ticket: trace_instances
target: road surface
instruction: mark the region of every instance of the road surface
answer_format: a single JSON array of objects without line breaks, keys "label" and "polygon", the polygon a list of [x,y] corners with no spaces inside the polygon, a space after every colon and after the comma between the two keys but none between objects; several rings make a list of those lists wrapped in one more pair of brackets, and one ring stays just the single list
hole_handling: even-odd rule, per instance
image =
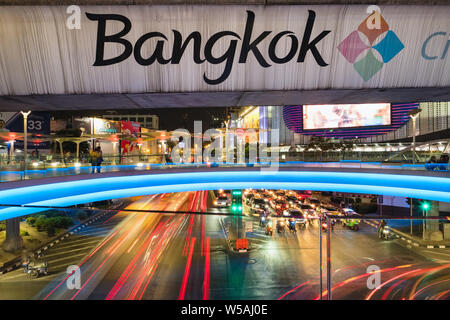
[{"label": "road surface", "polygon": [[[231,252],[226,240],[223,227],[229,220],[235,229],[234,217],[219,215],[201,215],[128,212],[120,212],[109,220],[111,227],[106,229],[100,242],[92,243],[87,252],[80,250],[77,263],[80,273],[80,288],[72,288],[76,282],[72,276],[64,272],[35,280],[27,279],[18,271],[0,276],[0,286],[7,284],[13,293],[4,294],[2,298],[17,298],[19,290],[25,298],[44,299],[186,299],[315,299],[326,298],[326,241],[323,237],[323,293],[319,289],[319,239],[318,226],[314,224],[293,233],[266,235],[258,220],[250,215],[243,218],[244,222],[251,222],[253,231],[247,234],[253,249],[246,253]],[[450,281],[449,273],[450,251],[442,249],[405,248],[398,240],[382,241],[377,238],[376,229],[363,223],[359,231],[350,231],[337,224],[332,234],[331,243],[332,299],[449,299]],[[213,193],[206,191],[193,192],[145,196],[131,205],[128,209],[172,210],[227,213],[227,209],[212,209]],[[380,286],[370,290],[367,285],[374,275],[368,268],[379,268]],[[25,295],[24,282],[35,288],[31,297]],[[72,256],[77,248],[71,246],[60,251]]]}]

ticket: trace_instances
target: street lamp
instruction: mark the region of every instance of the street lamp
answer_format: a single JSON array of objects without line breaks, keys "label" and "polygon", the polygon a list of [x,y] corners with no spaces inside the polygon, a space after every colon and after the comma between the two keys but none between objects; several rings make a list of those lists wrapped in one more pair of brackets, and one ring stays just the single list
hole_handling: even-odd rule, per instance
[{"label": "street lamp", "polygon": [[[408,114],[411,118],[413,122],[412,121],[413,129],[413,133],[412,152],[412,157],[413,165],[415,165],[415,158],[416,152],[415,148],[416,136],[416,120],[422,110],[422,109],[417,108],[412,110],[408,112]],[[411,218],[412,218],[413,214],[413,209],[412,198],[410,198],[410,214]],[[411,224],[410,228],[411,236],[412,234],[412,221],[411,219]]]},{"label": "street lamp", "polygon": [[422,110],[423,109],[416,108],[418,109],[414,109],[408,112],[408,114],[411,118],[413,122],[413,136],[412,149],[413,161],[413,165],[415,165],[415,158],[416,150],[415,146],[416,138],[416,120]]},{"label": "street lamp", "polygon": [[23,114],[23,118],[24,124],[23,122],[24,128],[24,162],[25,168],[26,170],[27,158],[27,121],[28,115],[32,112],[30,111],[27,112],[21,111],[22,116]]}]

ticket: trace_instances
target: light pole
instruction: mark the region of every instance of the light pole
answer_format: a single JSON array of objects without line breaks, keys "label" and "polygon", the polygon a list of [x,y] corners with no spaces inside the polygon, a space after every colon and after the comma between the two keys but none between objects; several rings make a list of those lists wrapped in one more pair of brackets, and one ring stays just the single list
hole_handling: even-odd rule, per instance
[{"label": "light pole", "polygon": [[413,165],[415,165],[415,158],[416,150],[415,146],[416,138],[416,120],[422,110],[418,108],[408,112],[408,114],[411,118],[412,119],[413,133],[412,152],[413,160]]},{"label": "light pole", "polygon": [[[422,217],[424,218],[425,216],[425,212],[429,210],[430,209],[430,205],[426,202],[425,201],[422,205]],[[422,236],[425,241],[427,239],[425,232],[426,223],[424,219],[423,219],[422,220]]]},{"label": "light pole", "polygon": [[[412,110],[408,112],[408,114],[411,118],[413,122],[412,121],[413,131],[412,151],[412,155],[413,167],[415,164],[415,159],[416,151],[415,147],[416,137],[416,120],[422,110],[418,108]],[[412,223],[413,209],[412,198],[410,198],[410,217],[411,217],[410,230],[411,236],[412,234]]]},{"label": "light pole", "polygon": [[23,114],[23,118],[24,124],[23,122],[24,128],[24,164],[26,170],[27,160],[27,125],[27,121],[28,115],[32,112],[30,111],[27,112],[21,111],[22,116]]}]

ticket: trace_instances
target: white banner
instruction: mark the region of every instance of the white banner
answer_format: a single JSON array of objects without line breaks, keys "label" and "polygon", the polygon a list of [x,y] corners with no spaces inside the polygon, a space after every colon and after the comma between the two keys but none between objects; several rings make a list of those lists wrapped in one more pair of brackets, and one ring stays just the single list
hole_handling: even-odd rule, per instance
[{"label": "white banner", "polygon": [[379,6],[380,12],[361,6],[328,5],[324,6],[78,6],[0,7],[0,95],[110,93],[236,91],[379,88],[437,87],[450,86],[450,6]]}]

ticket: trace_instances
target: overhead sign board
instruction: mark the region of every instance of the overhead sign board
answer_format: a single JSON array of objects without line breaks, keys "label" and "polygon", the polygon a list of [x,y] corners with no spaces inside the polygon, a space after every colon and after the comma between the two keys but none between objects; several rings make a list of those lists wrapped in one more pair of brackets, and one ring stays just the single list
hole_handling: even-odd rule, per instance
[{"label": "overhead sign board", "polygon": [[80,6],[78,11],[68,11],[64,6],[5,6],[0,11],[0,95],[107,93],[195,92],[382,88],[441,87],[450,86],[449,40],[450,6],[379,6],[375,11],[363,5],[291,6]]}]

